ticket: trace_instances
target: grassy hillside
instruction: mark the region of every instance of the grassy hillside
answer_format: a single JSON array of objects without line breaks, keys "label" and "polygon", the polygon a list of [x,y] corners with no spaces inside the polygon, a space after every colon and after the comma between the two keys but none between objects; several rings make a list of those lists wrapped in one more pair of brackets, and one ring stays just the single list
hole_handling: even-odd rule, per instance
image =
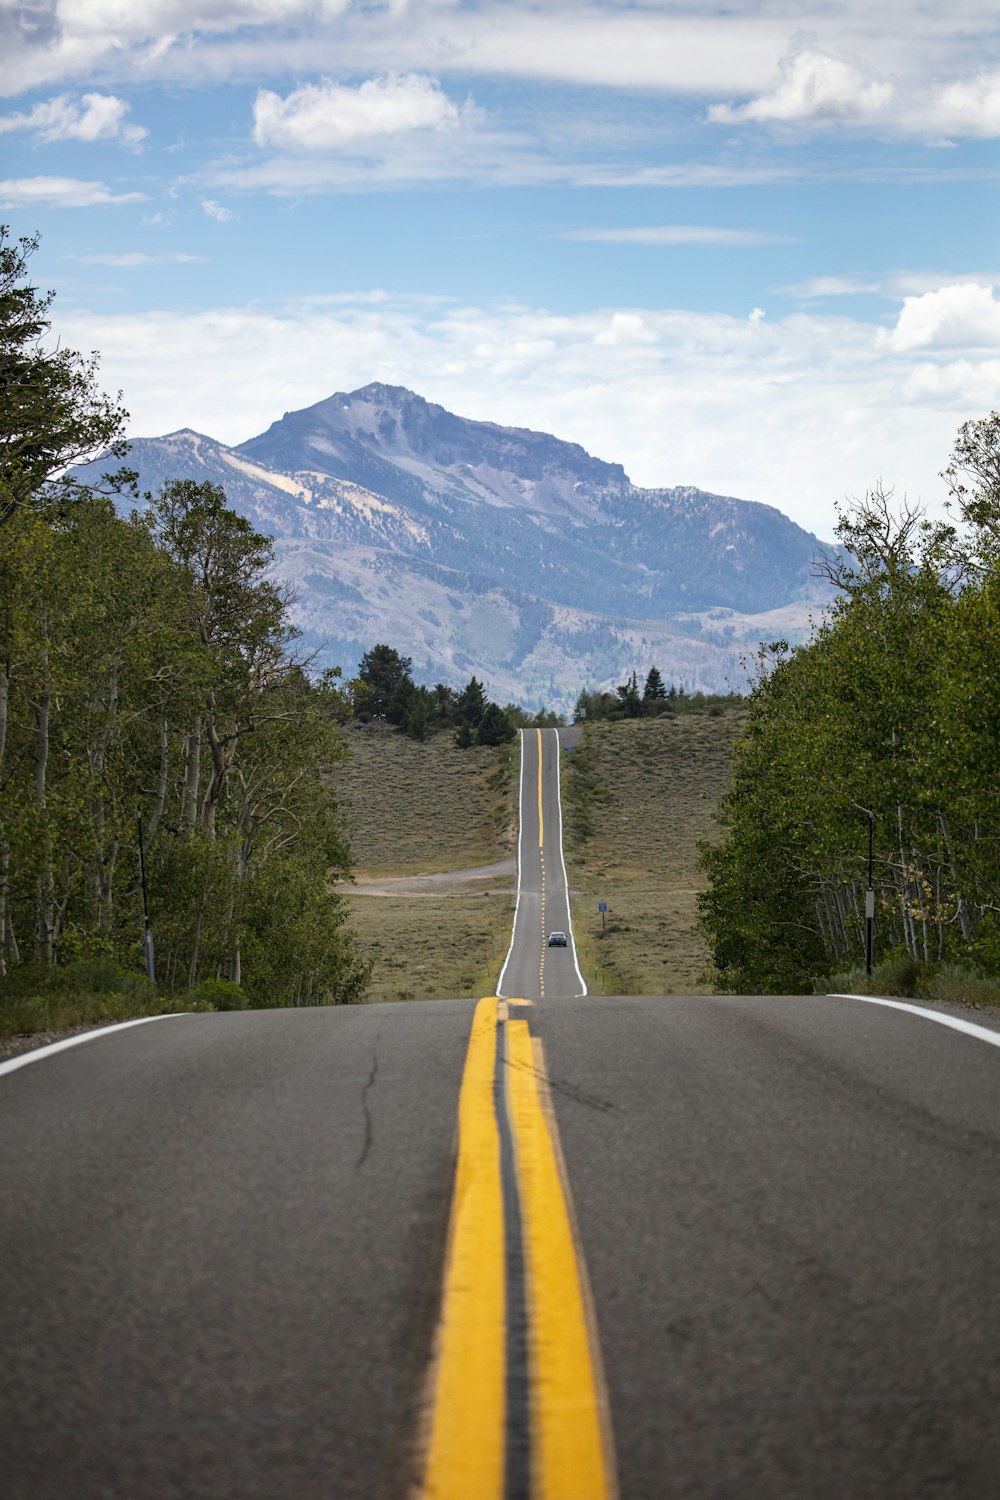
[{"label": "grassy hillside", "polygon": [[481,747],[458,750],[449,734],[443,732],[420,744],[387,727],[356,726],[346,732],[351,758],[337,769],[337,784],[358,871],[366,875],[399,876],[454,870],[491,863],[513,852],[517,797],[513,771],[517,750],[506,747],[500,751]]},{"label": "grassy hillside", "polygon": [[516,837],[517,747],[457,749],[448,734],[439,734],[421,745],[392,730],[357,727],[347,733],[352,758],[338,769],[338,786],[356,859],[356,886],[346,888],[353,929],[375,967],[366,1000],[420,999],[487,993],[494,986],[511,933],[513,878],[505,872],[433,882],[420,877],[489,866],[512,855]]},{"label": "grassy hillside", "polygon": [[[741,705],[668,717],[588,724],[578,747],[564,757],[564,816],[567,865],[573,899],[574,929],[587,982],[605,993],[694,993],[710,991],[707,949],[696,928],[696,897],[704,882],[697,866],[699,841],[715,835],[713,809],[728,784],[731,747],[744,717]],[[604,929],[597,908],[602,899],[609,905]]]}]

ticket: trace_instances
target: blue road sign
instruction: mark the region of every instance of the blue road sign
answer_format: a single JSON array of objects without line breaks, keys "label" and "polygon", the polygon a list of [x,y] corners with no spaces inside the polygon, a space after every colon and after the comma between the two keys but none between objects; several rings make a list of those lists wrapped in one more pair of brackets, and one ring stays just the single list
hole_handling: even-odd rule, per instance
[{"label": "blue road sign", "polygon": [[607,903],[601,900],[598,907],[599,913],[605,913],[607,910]]}]

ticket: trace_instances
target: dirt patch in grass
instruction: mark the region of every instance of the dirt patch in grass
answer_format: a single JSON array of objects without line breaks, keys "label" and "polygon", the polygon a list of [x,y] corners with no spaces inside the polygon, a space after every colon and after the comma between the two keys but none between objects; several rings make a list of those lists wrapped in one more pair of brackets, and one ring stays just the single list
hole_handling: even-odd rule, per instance
[{"label": "dirt patch in grass", "polygon": [[351,914],[349,920],[364,953],[373,959],[373,974],[365,1001],[459,997],[493,992],[510,939],[514,898],[518,746],[459,750],[445,733],[419,744],[392,730],[355,728],[347,736],[353,757],[338,770],[338,784],[356,860],[356,884],[341,887]]},{"label": "dirt patch in grass", "polygon": [[[698,866],[698,842],[718,836],[713,813],[728,784],[732,744],[744,720],[744,709],[735,705],[716,712],[693,712],[668,718],[587,724],[580,746],[564,757],[564,818],[567,865],[573,899],[574,930],[584,973],[597,992],[627,994],[710,993],[709,954],[697,927],[697,895],[705,883]],[[597,906],[601,899],[609,905],[604,925]]]}]

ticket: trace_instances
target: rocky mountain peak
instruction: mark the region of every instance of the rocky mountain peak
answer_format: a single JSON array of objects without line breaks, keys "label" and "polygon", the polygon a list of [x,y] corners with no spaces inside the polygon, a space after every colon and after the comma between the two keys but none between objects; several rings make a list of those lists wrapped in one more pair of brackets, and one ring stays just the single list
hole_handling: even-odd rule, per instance
[{"label": "rocky mountain peak", "polygon": [[705,688],[742,680],[741,655],[761,639],[800,638],[808,628],[809,607],[824,598],[810,567],[818,542],[772,507],[683,486],[651,490],[631,486],[623,469],[549,434],[461,417],[403,387],[374,382],[285,415],[257,438],[232,449],[190,429],[131,443],[130,461],[146,490],[178,477],[218,482],[234,507],[275,540],[275,576],[296,589],[295,619],[321,663],[352,668],[364,650],[383,639],[412,655],[423,680],[461,683],[474,671],[499,700],[570,704],[580,687],[606,684],[654,660],[668,681]]},{"label": "rocky mountain peak", "polygon": [[287,470],[291,453],[308,456],[307,467],[381,492],[400,502],[432,504],[462,499],[502,506],[526,507],[544,513],[591,515],[597,498],[604,492],[620,492],[630,484],[622,466],[593,458],[583,447],[540,432],[461,417],[403,387],[374,382],[351,392],[338,392],[302,411],[287,414],[259,437],[240,446],[246,456]]}]

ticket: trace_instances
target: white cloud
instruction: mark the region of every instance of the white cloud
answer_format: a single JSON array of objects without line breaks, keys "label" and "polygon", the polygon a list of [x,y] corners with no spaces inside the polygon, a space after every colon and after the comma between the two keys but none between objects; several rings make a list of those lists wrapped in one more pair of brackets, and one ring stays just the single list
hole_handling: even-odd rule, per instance
[{"label": "white cloud", "polygon": [[710,107],[707,117],[711,122],[725,124],[752,122],[781,126],[808,124],[821,125],[832,123],[867,124],[884,121],[895,104],[894,84],[873,78],[868,69],[855,60],[821,49],[813,38],[796,41],[780,61],[778,80],[771,88],[743,105],[716,104]]},{"label": "white cloud", "polygon": [[933,97],[929,114],[933,125],[942,132],[961,136],[994,138],[1000,135],[1000,70],[979,74],[969,79],[955,81],[938,89]]},{"label": "white cloud", "polygon": [[786,295],[808,300],[867,294],[877,294],[883,290],[880,282],[865,281],[839,276],[817,276],[800,282],[777,289]]},{"label": "white cloud", "polygon": [[908,353],[916,350],[937,351],[1000,349],[1000,306],[992,286],[966,283],[953,285],[920,295],[906,297],[895,328],[882,334],[882,343],[896,353]]},{"label": "white cloud", "polygon": [[437,130],[453,128],[460,122],[461,113],[434,79],[414,74],[400,75],[388,74],[353,87],[342,86],[328,79],[299,87],[284,99],[270,90],[259,90],[254,103],[254,139],[259,146],[294,151],[331,151],[376,136],[395,135],[415,130]]},{"label": "white cloud", "polygon": [[18,130],[33,131],[45,142],[72,140],[91,142],[102,140],[118,140],[129,147],[137,148],[148,133],[144,128],[130,123],[125,119],[131,106],[115,96],[87,92],[78,103],[68,95],[61,95],[36,105],[31,111],[0,117],[0,134]]},{"label": "white cloud", "polygon": [[100,182],[53,176],[40,176],[31,178],[0,180],[0,207],[28,207],[35,206],[76,208],[146,201],[146,195],[138,192],[116,194]]},{"label": "white cloud", "polygon": [[616,312],[611,315],[609,324],[594,335],[594,344],[601,347],[610,347],[626,345],[655,345],[657,341],[656,331],[649,327],[641,314],[628,312]]},{"label": "white cloud", "polygon": [[[59,79],[101,77],[188,83],[256,83],[262,78],[314,76],[321,71],[342,79],[387,71],[454,77],[528,78],[616,89],[638,89],[702,99],[771,100],[772,108],[793,108],[796,89],[776,101],[768,92],[792,26],[824,30],[821,71],[858,56],[867,59],[879,89],[892,78],[913,101],[926,101],[932,87],[974,88],[974,79],[1000,65],[995,5],[986,0],[952,0],[948,6],[914,5],[912,0],[839,0],[794,7],[785,0],[738,0],[712,6],[700,0],[651,0],[629,5],[617,0],[390,0],[382,5],[349,0],[143,0],[51,0],[51,10],[25,6],[4,27],[0,90],[15,94]],[[829,76],[813,82],[836,108],[844,104],[844,84]],[[970,102],[956,96],[952,108],[965,111]]]},{"label": "white cloud", "polygon": [[122,269],[131,269],[158,263],[188,264],[202,261],[202,257],[183,253],[179,253],[162,256],[155,256],[142,252],[124,252],[118,253],[97,254],[79,257],[81,263],[107,266]]},{"label": "white cloud", "polygon": [[833,503],[881,479],[934,506],[945,498],[939,478],[960,421],[1000,406],[1000,359],[992,352],[897,348],[876,323],[823,313],[763,318],[756,309],[745,317],[634,307],[597,308],[570,316],[530,307],[477,307],[368,292],[354,298],[322,298],[272,310],[229,308],[187,316],[173,311],[112,317],[72,314],[60,324],[71,346],[101,348],[105,384],[124,390],[136,434],[150,435],[192,425],[227,442],[239,442],[264,429],[277,415],[376,379],[407,386],[463,415],[553,432],[608,460],[620,461],[638,484],[689,484],[774,504],[820,534],[831,534]]},{"label": "white cloud", "polygon": [[106,254],[80,257],[83,264],[97,264],[124,269],[134,268],[152,263],[153,258],[143,252],[124,252],[120,254]]},{"label": "white cloud", "polygon": [[234,211],[212,199],[204,199],[201,203],[201,207],[205,215],[217,222],[224,223],[234,220],[237,216]]},{"label": "white cloud", "polygon": [[[326,74],[346,93],[361,91],[346,81],[376,74],[449,80],[527,80],[715,102],[710,117],[731,126],[755,121],[780,130],[868,128],[882,135],[909,135],[946,145],[948,134],[987,137],[1000,133],[1000,32],[991,0],[951,0],[948,6],[914,5],[913,1],[813,0],[802,10],[783,0],[732,0],[726,5],[687,0],[384,0],[145,0],[142,5],[120,0],[36,0],[36,4],[0,10],[0,93],[15,94],[69,80],[196,86],[245,84]],[[285,97],[264,89],[262,128],[296,128],[284,117],[299,88]],[[798,41],[789,50],[789,32],[796,26],[822,32],[822,41]]]},{"label": "white cloud", "polygon": [[641,245],[655,247],[698,245],[726,247],[747,247],[790,243],[794,242],[787,236],[757,231],[710,226],[682,225],[662,225],[660,226],[616,228],[592,228],[569,231],[560,237],[570,240]]}]

